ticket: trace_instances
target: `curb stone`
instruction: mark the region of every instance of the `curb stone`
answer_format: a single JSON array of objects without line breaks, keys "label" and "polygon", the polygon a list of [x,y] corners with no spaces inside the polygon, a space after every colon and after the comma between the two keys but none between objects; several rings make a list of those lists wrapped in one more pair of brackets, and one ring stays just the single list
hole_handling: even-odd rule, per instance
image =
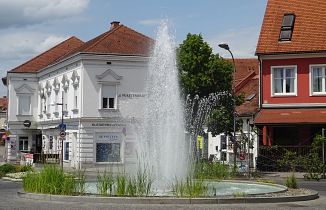
[{"label": "curb stone", "polygon": [[76,202],[99,203],[103,203],[126,204],[228,204],[251,203],[272,203],[287,202],[304,201],[311,200],[319,198],[318,192],[310,189],[307,195],[290,196],[274,197],[250,197],[228,198],[181,198],[159,197],[108,197],[86,196],[64,196],[60,195],[40,194],[20,192],[17,192],[18,196],[22,198],[37,200],[57,201],[68,202]]}]

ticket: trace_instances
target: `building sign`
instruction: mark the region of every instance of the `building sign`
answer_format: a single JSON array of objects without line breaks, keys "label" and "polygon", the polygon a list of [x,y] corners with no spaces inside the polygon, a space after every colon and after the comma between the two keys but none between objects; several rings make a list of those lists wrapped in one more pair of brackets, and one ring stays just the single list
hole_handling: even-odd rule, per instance
[{"label": "building sign", "polygon": [[101,133],[97,135],[97,140],[102,141],[114,141],[119,140],[119,136],[118,134],[108,133]]},{"label": "building sign", "polygon": [[123,98],[142,98],[146,96],[146,94],[144,93],[121,93],[123,94],[119,94],[118,97]]},{"label": "building sign", "polygon": [[119,123],[92,123],[91,126],[96,127],[114,127],[125,126],[125,124]]}]

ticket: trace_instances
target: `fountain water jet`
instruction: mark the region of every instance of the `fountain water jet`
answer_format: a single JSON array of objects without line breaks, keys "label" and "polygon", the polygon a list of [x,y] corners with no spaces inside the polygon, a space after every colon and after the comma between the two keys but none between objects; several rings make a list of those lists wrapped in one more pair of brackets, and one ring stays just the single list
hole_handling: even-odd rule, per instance
[{"label": "fountain water jet", "polygon": [[155,43],[149,63],[147,78],[144,117],[140,134],[138,134],[138,158],[140,163],[140,167],[146,167],[153,177],[156,185],[166,190],[170,186],[174,179],[182,179],[187,176],[190,158],[189,143],[185,138],[184,117],[182,103],[178,79],[178,71],[176,65],[175,43],[173,37],[169,33],[167,21],[162,21],[158,29]]}]

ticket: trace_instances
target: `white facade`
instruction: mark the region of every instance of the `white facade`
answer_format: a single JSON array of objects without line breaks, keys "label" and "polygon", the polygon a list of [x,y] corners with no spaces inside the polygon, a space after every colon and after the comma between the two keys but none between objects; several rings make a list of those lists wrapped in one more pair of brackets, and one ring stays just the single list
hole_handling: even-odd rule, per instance
[{"label": "white facade", "polygon": [[[247,168],[249,161],[250,163],[250,168],[256,168],[256,161],[258,149],[258,137],[256,132],[251,130],[256,128],[251,128],[249,124],[250,118],[242,118],[242,130],[243,134],[242,135],[246,138],[241,138],[241,134],[237,132],[237,140],[241,146],[238,150],[237,159],[237,165],[242,167]],[[218,135],[213,137],[211,133],[208,133],[208,158],[211,154],[217,161],[223,162],[221,163],[232,165],[234,160],[233,142],[230,137],[223,134]],[[248,146],[248,138],[249,140],[249,149]],[[250,155],[249,157],[248,152]]]},{"label": "white facade", "polygon": [[[48,67],[37,73],[18,73],[8,72],[7,76],[9,97],[8,112],[8,128],[11,134],[6,146],[8,153],[8,161],[18,161],[22,152],[28,152],[48,154],[61,154],[61,144],[58,127],[61,122],[62,112],[67,135],[63,142],[63,158],[65,166],[77,168],[85,166],[96,166],[105,164],[124,165],[129,163],[134,164],[133,154],[135,142],[135,137],[133,133],[131,123],[141,117],[141,110],[143,106],[144,90],[148,58],[139,56],[104,55],[87,53],[81,53]],[[23,126],[26,119],[32,122],[30,127]]]}]

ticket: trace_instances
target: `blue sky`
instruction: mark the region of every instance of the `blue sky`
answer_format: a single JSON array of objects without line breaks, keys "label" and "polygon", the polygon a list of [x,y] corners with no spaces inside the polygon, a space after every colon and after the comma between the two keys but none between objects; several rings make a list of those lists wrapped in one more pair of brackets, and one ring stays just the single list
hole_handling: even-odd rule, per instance
[{"label": "blue sky", "polygon": [[[217,48],[218,44],[224,42],[228,43],[235,57],[254,57],[254,53],[266,5],[267,0],[140,0],[53,0],[49,1],[41,0],[0,0],[0,77],[5,76],[7,71],[17,66],[71,36],[75,36],[86,41],[108,30],[110,22],[117,21],[137,31],[154,38],[156,29],[161,18],[168,19],[171,26],[171,31],[175,35],[176,43],[181,43],[185,38],[187,33],[201,33],[205,39],[215,51],[224,57],[229,57],[229,53]],[[1,84],[0,89],[1,96],[6,94],[5,89]]]}]

